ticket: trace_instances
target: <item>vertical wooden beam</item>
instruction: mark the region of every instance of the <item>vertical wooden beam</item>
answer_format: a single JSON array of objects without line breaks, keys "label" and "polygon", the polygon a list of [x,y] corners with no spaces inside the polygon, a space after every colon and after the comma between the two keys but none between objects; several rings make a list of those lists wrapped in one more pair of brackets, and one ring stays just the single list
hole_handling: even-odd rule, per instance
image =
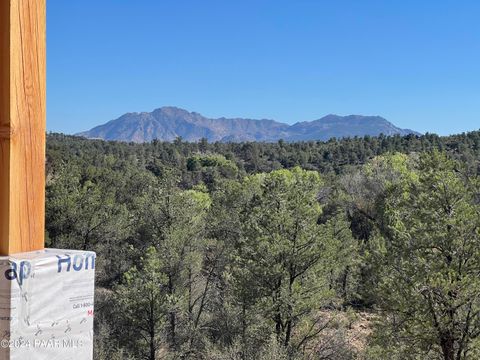
[{"label": "vertical wooden beam", "polygon": [[45,188],[46,77],[46,0],[0,0],[0,254],[4,255],[27,251],[44,249]]}]

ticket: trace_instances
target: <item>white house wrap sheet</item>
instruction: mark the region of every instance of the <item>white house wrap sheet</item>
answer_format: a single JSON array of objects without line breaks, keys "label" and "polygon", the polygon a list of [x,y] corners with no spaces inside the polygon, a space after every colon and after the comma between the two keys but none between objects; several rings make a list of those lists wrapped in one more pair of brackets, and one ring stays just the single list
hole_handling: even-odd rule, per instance
[{"label": "white house wrap sheet", "polygon": [[0,360],[91,360],[93,355],[94,278],[95,266],[95,252],[52,249],[45,250],[0,257]]}]

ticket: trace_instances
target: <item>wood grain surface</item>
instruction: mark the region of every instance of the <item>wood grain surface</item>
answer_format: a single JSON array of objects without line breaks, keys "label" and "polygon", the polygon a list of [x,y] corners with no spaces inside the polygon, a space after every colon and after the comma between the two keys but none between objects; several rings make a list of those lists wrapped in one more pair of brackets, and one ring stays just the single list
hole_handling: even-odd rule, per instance
[{"label": "wood grain surface", "polygon": [[45,188],[46,74],[46,8],[45,0],[0,0],[0,255],[10,254],[44,248]]}]

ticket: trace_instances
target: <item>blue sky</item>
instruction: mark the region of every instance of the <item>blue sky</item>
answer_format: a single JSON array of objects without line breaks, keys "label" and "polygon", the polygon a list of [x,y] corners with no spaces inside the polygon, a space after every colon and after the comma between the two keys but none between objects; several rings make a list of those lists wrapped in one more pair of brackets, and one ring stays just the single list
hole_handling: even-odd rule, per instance
[{"label": "blue sky", "polygon": [[288,123],[317,119],[329,113],[340,114],[381,115],[401,127],[444,134],[480,129],[480,1],[443,1],[293,0],[85,0],[79,1],[47,0],[47,126],[50,131],[72,133],[91,128],[128,112],[147,111],[166,105],[178,106],[211,117],[271,118]]}]

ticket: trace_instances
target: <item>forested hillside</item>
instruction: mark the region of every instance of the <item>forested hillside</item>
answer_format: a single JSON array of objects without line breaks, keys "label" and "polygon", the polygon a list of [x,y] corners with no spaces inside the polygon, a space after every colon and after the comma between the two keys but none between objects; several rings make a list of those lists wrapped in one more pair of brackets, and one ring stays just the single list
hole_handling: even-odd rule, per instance
[{"label": "forested hillside", "polygon": [[476,359],[480,358],[480,131],[446,137],[433,135],[354,138],[324,142],[230,143],[188,143],[178,139],[171,143],[155,141],[141,144],[92,140],[50,133],[47,143],[47,246],[97,251],[97,270],[95,359],[229,359],[233,360],[316,359],[444,359],[449,360]]}]

